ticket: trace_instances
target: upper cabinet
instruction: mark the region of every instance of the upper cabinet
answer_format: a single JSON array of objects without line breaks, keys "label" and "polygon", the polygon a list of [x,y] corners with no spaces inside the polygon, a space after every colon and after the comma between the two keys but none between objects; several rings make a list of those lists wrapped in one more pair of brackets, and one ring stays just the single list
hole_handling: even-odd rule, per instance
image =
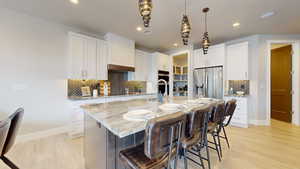
[{"label": "upper cabinet", "polygon": [[227,74],[227,80],[249,80],[248,75],[248,52],[249,54],[248,47],[248,42],[245,42],[237,44],[227,46],[226,64]]},{"label": "upper cabinet", "polygon": [[170,71],[170,59],[169,55],[163,54],[164,53],[155,52],[154,54],[153,52],[153,56],[156,58],[157,68],[158,70],[165,71]]},{"label": "upper cabinet", "polygon": [[108,45],[106,41],[102,40],[97,40],[97,79],[102,80],[108,80],[108,71],[107,67],[108,53]]},{"label": "upper cabinet", "polygon": [[108,64],[120,65],[123,66],[134,67],[135,65],[135,43],[134,41],[111,33],[107,33],[105,36],[105,38],[108,44],[108,51],[109,53]]},{"label": "upper cabinet", "polygon": [[193,56],[193,68],[209,67],[213,66],[217,66],[224,65],[225,55],[225,45],[223,44],[219,44],[221,45],[215,45],[210,47],[208,51],[208,54],[204,55],[202,49],[195,50]]},{"label": "upper cabinet", "polygon": [[151,58],[149,53],[139,50],[135,50],[135,80],[142,81],[147,81],[149,80],[150,66]]},{"label": "upper cabinet", "polygon": [[70,68],[69,79],[88,79],[107,80],[107,63],[108,49],[107,45],[105,41],[101,40],[91,37],[75,33],[69,33],[70,64]]}]

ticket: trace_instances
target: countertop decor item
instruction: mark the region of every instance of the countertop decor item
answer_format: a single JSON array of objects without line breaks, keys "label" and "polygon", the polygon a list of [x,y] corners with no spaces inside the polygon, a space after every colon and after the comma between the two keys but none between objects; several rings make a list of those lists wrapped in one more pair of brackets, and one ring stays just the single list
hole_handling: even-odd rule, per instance
[{"label": "countertop decor item", "polygon": [[207,29],[207,13],[209,12],[209,8],[205,8],[204,7],[203,12],[205,15],[205,31],[203,36],[202,45],[203,49],[203,53],[206,54],[208,53],[208,49],[210,45],[210,42]]},{"label": "countertop decor item", "polygon": [[82,96],[84,97],[88,97],[91,96],[91,91],[89,86],[84,86],[86,87],[81,87]]},{"label": "countertop decor item", "polygon": [[152,4],[152,0],[139,0],[138,6],[139,4],[139,10],[141,15],[143,19],[144,25],[147,29],[148,28],[150,24],[151,16],[152,6],[153,8]]}]

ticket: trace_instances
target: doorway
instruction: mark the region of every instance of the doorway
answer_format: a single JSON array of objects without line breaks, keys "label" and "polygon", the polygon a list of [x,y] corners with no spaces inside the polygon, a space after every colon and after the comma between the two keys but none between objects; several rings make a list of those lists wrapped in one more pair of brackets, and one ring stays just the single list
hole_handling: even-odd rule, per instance
[{"label": "doorway", "polygon": [[293,95],[292,86],[292,44],[271,44],[271,118],[274,119],[290,123],[292,122],[292,113],[293,115],[292,106],[292,93]]},{"label": "doorway", "polygon": [[187,96],[188,94],[188,53],[184,53],[177,55],[173,56],[173,78],[173,96]]}]

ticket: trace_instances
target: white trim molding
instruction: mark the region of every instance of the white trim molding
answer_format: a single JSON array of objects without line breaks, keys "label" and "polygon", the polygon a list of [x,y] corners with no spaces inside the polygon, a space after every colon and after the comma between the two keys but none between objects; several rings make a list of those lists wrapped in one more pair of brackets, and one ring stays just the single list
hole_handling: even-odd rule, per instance
[{"label": "white trim molding", "polygon": [[300,71],[300,67],[299,63],[300,59],[300,41],[298,40],[268,40],[267,42],[267,46],[268,52],[266,64],[267,68],[266,75],[267,79],[267,90],[266,105],[267,109],[266,114],[268,124],[270,124],[271,118],[271,91],[270,93],[271,87],[271,44],[278,43],[284,43],[291,44],[294,52],[292,58],[292,69],[294,73],[293,72],[292,83],[292,89],[294,93],[292,97],[292,111],[294,112],[292,118],[292,124],[294,124],[298,126],[300,125],[300,105],[299,107],[300,99]]},{"label": "white trim molding", "polygon": [[253,125],[260,126],[269,126],[270,125],[270,121],[266,120],[250,120],[249,123]]},{"label": "white trim molding", "polygon": [[[191,48],[187,49],[184,49],[180,51],[176,51],[175,53],[172,53],[168,56],[170,56],[170,77],[169,81],[170,89],[173,89],[173,80],[174,82],[173,75],[173,57],[179,55],[187,53],[188,57],[188,96],[192,96],[193,94],[193,78],[192,61],[192,55],[193,51],[192,47],[188,46]],[[170,96],[173,97],[173,90],[170,90]]]},{"label": "white trim molding", "polygon": [[69,125],[67,126],[65,126],[51,129],[43,131],[36,132],[28,134],[22,135],[17,136],[17,143],[22,143],[35,140],[52,136],[62,134],[67,134],[71,129]]}]

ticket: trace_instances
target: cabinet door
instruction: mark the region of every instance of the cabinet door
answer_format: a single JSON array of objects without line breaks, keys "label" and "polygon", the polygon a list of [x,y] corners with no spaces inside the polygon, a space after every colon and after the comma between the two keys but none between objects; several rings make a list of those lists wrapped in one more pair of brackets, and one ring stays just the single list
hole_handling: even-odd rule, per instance
[{"label": "cabinet door", "polygon": [[202,49],[197,49],[199,50],[195,50],[194,53],[194,60],[193,58],[194,62],[194,68],[197,68],[206,67],[207,62],[206,60],[207,56],[206,58],[207,55],[204,55]]},{"label": "cabinet door", "polygon": [[150,63],[148,62],[149,58],[147,57],[149,57],[147,53],[139,50],[136,50],[135,55],[135,80],[142,81],[146,81],[148,78],[148,72],[149,72],[148,68]]},{"label": "cabinet door", "polygon": [[87,79],[97,79],[97,40],[95,39],[87,39],[87,52],[86,56],[84,60],[85,67]]},{"label": "cabinet door", "polygon": [[97,80],[107,80],[108,78],[107,64],[108,52],[108,45],[106,41],[101,40],[97,40],[97,72]]},{"label": "cabinet door", "polygon": [[248,42],[244,42],[244,43],[237,44],[228,46],[227,49],[227,66],[226,64],[227,72],[227,79],[230,80],[248,80]]},{"label": "cabinet door", "polygon": [[69,78],[74,79],[84,79],[86,75],[84,62],[87,50],[86,49],[86,43],[87,43],[86,39],[83,38],[79,36],[71,35],[70,36],[70,53],[71,67],[70,74]]}]

